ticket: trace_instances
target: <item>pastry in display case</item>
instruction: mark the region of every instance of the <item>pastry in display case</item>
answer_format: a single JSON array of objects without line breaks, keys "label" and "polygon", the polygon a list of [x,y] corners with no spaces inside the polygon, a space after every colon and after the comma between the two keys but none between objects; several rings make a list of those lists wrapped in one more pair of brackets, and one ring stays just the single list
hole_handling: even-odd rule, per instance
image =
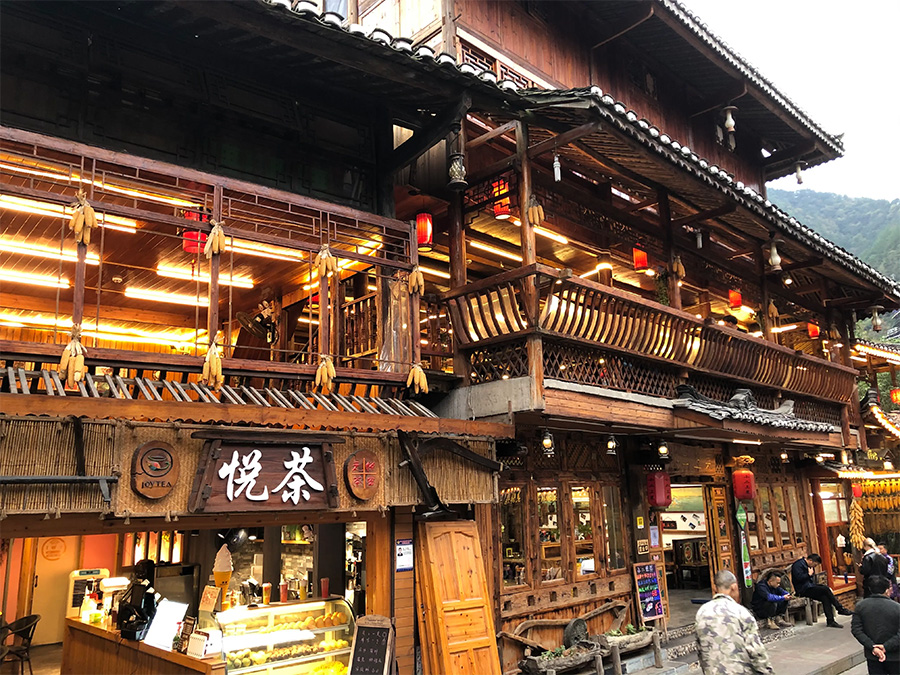
[{"label": "pastry in display case", "polygon": [[222,632],[222,651],[228,673],[270,673],[280,675],[343,675],[347,672],[355,623],[351,608],[342,597],[332,596],[322,599],[266,605],[237,606],[217,614],[216,619]]}]

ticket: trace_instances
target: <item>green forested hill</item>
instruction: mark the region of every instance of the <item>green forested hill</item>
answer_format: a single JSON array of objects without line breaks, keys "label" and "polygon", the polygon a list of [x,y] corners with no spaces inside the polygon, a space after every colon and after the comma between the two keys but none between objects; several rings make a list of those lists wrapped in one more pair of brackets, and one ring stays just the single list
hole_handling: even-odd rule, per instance
[{"label": "green forested hill", "polygon": [[768,198],[774,203],[807,226],[812,228],[833,242],[846,249],[885,274],[900,280],[900,198],[892,201],[863,198],[853,198],[831,193],[822,193],[809,190],[786,191],[768,190]]}]

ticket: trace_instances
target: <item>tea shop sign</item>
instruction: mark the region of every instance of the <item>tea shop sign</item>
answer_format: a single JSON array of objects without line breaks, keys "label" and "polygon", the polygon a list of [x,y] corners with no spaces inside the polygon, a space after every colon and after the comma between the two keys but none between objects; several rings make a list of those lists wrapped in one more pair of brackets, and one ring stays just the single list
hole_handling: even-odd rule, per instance
[{"label": "tea shop sign", "polygon": [[292,443],[274,444],[232,443],[214,441],[208,444],[206,463],[199,466],[189,505],[191,512],[244,512],[280,510],[301,510],[331,508],[337,507],[337,482],[333,457],[329,443]]}]

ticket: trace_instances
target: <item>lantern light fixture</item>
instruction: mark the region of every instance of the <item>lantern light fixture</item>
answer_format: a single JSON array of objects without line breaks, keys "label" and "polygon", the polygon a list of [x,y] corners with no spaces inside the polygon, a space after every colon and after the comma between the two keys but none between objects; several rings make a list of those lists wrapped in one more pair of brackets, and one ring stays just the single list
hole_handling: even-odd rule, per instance
[{"label": "lantern light fixture", "polygon": [[614,435],[610,434],[607,440],[607,455],[616,455],[618,444],[616,437]]},{"label": "lantern light fixture", "polygon": [[466,179],[466,171],[463,153],[452,153],[450,156],[450,163],[448,172],[449,176],[448,188],[452,191],[459,192],[468,188],[468,183]]},{"label": "lantern light fixture", "polygon": [[809,165],[803,161],[797,161],[794,166],[794,174],[798,185],[803,185],[803,179],[802,170]]},{"label": "lantern light fixture", "polygon": [[725,106],[722,111],[725,118],[724,125],[725,130],[729,133],[734,133],[736,125],[734,117],[734,113],[739,109],[735,106],[731,105],[729,106]]},{"label": "lantern light fixture", "polygon": [[817,454],[815,457],[815,461],[820,464],[824,464],[825,458],[822,454]]},{"label": "lantern light fixture", "polygon": [[434,244],[434,240],[433,217],[431,213],[425,212],[419,212],[416,217],[417,243],[419,252],[429,252],[433,250]]},{"label": "lantern light fixture", "polygon": [[889,471],[893,471],[894,467],[892,462],[893,461],[885,459],[883,463],[883,469]]},{"label": "lantern light fixture", "polygon": [[890,398],[892,402],[896,405],[900,406],[900,388],[895,388],[890,391]]},{"label": "lantern light fixture", "polygon": [[781,279],[782,284],[787,287],[793,284],[794,280],[788,272],[783,272]]},{"label": "lantern light fixture", "polygon": [[788,464],[790,460],[789,461],[789,456],[787,452],[783,450],[780,454],[780,458],[782,463],[784,464]]},{"label": "lantern light fixture", "polygon": [[558,153],[555,152],[552,167],[553,165],[553,170],[554,178],[555,182],[561,182],[561,165]]},{"label": "lantern light fixture", "polygon": [[736,289],[731,289],[728,291],[729,305],[731,309],[739,309],[743,306],[741,290]]},{"label": "lantern light fixture", "polygon": [[771,239],[770,244],[768,262],[772,271],[775,272],[781,271],[781,265],[782,259],[777,250],[777,243],[775,239]]},{"label": "lantern light fixture", "polygon": [[545,457],[553,457],[555,454],[555,445],[553,436],[549,430],[550,429],[545,429],[541,440],[541,444]]},{"label": "lantern light fixture", "polygon": [[607,250],[605,250],[600,253],[599,258],[597,269],[598,271],[603,270],[612,270],[613,268],[612,260],[610,252]]},{"label": "lantern light fixture", "polygon": [[509,182],[503,179],[499,179],[492,182],[492,193],[494,197],[502,197],[493,202],[493,214],[496,219],[501,220],[505,220],[511,218],[509,191]]},{"label": "lantern light fixture", "polygon": [[658,451],[658,455],[661,459],[669,457],[669,449],[666,441],[663,438],[659,443],[657,450]]},{"label": "lantern light fixture", "polygon": [[809,338],[814,339],[818,338],[820,334],[820,328],[817,323],[809,322],[807,324],[807,330]]},{"label": "lantern light fixture", "polygon": [[646,271],[649,267],[649,261],[647,252],[642,247],[636,246],[632,249],[633,257],[634,271]]},{"label": "lantern light fixture", "polygon": [[879,313],[883,310],[883,307],[879,305],[875,305],[870,308],[872,319],[871,317],[872,330],[880,332],[883,327],[883,321]]}]

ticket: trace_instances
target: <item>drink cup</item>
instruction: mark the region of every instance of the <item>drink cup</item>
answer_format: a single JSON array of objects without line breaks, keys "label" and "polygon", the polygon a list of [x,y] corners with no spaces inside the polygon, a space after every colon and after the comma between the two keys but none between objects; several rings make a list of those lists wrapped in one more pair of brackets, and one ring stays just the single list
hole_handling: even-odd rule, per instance
[{"label": "drink cup", "polygon": [[325,598],[329,597],[330,593],[329,594],[330,586],[330,580],[328,577],[320,578],[320,583],[321,597]]},{"label": "drink cup", "polygon": [[272,584],[269,582],[264,582],[262,585],[262,601],[264,605],[269,605],[271,601]]}]

